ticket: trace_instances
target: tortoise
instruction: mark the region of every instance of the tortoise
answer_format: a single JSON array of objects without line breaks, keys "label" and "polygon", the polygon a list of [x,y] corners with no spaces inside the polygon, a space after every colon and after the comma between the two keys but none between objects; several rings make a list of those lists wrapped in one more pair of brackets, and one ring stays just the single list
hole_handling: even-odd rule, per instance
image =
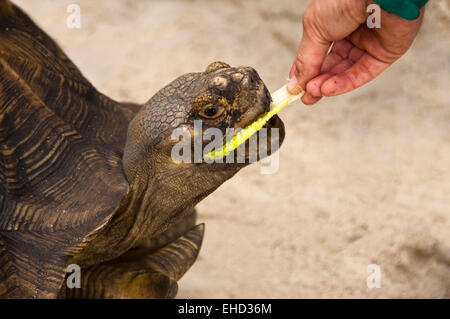
[{"label": "tortoise", "polygon": [[[223,62],[213,62],[202,72],[189,73],[181,76],[160,90],[143,105],[117,102],[97,91],[54,41],[31,20],[20,8],[6,0],[0,0],[0,298],[174,298],[178,288],[177,282],[196,260],[204,235],[204,224],[196,224],[195,205],[248,164],[249,150],[243,163],[177,162],[170,157],[174,142],[170,134],[182,126],[192,131],[196,120],[201,120],[205,129],[213,127],[224,131],[229,127],[242,128],[269,110],[271,96],[256,71],[250,67],[233,67]],[[278,142],[273,144],[268,138],[268,155],[278,148],[284,138],[284,125],[277,116],[267,124],[269,130],[275,128],[280,131]],[[77,265],[81,270],[80,289],[67,286],[69,265]]]}]

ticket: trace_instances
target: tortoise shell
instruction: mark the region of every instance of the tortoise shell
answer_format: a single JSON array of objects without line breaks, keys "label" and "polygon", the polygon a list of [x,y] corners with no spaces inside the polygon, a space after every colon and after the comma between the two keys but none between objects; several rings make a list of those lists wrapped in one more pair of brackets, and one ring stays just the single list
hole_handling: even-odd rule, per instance
[{"label": "tortoise shell", "polygon": [[129,187],[122,169],[121,160],[129,121],[138,110],[137,106],[119,103],[98,92],[51,38],[35,25],[19,8],[7,1],[1,0],[0,7],[0,295],[27,297],[54,297],[58,292],[64,278],[67,260],[87,244],[111,218],[114,211],[126,194]]}]

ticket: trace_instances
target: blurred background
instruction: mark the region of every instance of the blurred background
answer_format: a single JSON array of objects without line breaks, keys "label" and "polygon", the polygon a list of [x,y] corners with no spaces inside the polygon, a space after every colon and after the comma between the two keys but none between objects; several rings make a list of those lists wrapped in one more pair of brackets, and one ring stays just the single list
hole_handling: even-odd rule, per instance
[{"label": "blurred background", "polygon": [[[279,153],[279,171],[272,175],[262,175],[257,164],[246,168],[222,186],[199,205],[200,221],[206,222],[206,233],[199,259],[180,282],[179,298],[359,298],[414,297],[429,298],[450,297],[450,36],[450,0],[434,0],[429,2],[423,27],[411,50],[404,57],[372,83],[352,93],[339,97],[325,98],[312,108],[298,103],[280,112],[288,133]],[[291,0],[205,1],[85,0],[13,0],[56,40],[89,80],[102,92],[119,101],[145,102],[159,89],[183,73],[201,71],[212,61],[223,60],[234,66],[247,65],[254,67],[272,92],[285,84],[301,36],[301,17],[309,1]],[[81,9],[81,29],[69,29],[66,25],[67,5],[77,3]],[[381,272],[381,287],[369,289],[366,284],[369,264],[379,265]]]}]

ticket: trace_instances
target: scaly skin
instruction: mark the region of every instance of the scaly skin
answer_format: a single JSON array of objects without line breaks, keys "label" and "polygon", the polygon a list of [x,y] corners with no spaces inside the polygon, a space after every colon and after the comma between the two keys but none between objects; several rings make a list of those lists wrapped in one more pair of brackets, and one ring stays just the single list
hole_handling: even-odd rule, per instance
[{"label": "scaly skin", "polygon": [[[53,298],[57,297],[132,298],[152,298],[173,297],[176,292],[176,282],[195,261],[203,239],[204,225],[195,225],[194,206],[247,164],[175,163],[170,156],[175,142],[169,139],[175,128],[183,127],[193,132],[194,120],[203,120],[203,129],[218,127],[225,133],[227,127],[241,128],[247,125],[269,109],[270,95],[254,69],[247,67],[232,68],[224,62],[214,62],[203,72],[183,75],[158,92],[142,107],[129,103],[119,103],[98,92],[51,38],[17,7],[6,0],[0,0],[0,284],[0,298]],[[81,289],[74,290],[66,289],[65,280],[67,266],[74,263],[81,267]],[[281,129],[280,140],[284,135],[282,122],[277,117],[269,123]]]},{"label": "scaly skin", "polygon": [[[130,123],[124,154],[124,169],[130,186],[130,190],[111,221],[101,233],[78,255],[73,258],[72,262],[88,267],[101,263],[108,262],[108,267],[96,268],[91,277],[102,276],[101,271],[111,271],[117,259],[125,255],[135,246],[147,246],[148,250],[141,250],[142,258],[148,258],[152,248],[146,239],[162,236],[169,231],[169,225],[179,224],[180,220],[184,218],[188,220],[194,206],[237,172],[248,163],[215,164],[175,163],[170,157],[173,143],[170,139],[171,132],[182,125],[193,132],[194,120],[202,120],[204,130],[210,127],[220,128],[225,133],[227,127],[243,128],[269,109],[270,95],[257,74],[252,68],[244,67],[233,68],[222,62],[213,62],[204,73],[192,73],[181,76],[155,94],[142,108]],[[132,262],[120,265],[121,273],[134,272],[138,267]],[[281,130],[281,140],[284,136],[282,122],[277,118],[272,123]],[[216,107],[216,114],[211,117],[205,114],[205,109]],[[168,290],[173,289],[172,285],[176,278],[166,285]],[[139,291],[140,296],[150,295],[145,292]],[[105,287],[99,287],[99,291],[104,291]],[[123,291],[124,286],[116,291]]]}]

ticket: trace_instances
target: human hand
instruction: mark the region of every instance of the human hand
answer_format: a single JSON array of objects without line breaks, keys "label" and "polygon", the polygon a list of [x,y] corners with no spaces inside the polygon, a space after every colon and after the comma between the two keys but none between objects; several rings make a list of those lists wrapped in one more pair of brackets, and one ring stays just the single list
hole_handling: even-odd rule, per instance
[{"label": "human hand", "polygon": [[[372,80],[407,52],[419,30],[423,19],[424,8],[422,8],[420,16],[415,20],[407,20],[381,9],[381,28],[368,28],[365,21],[369,15],[366,8],[374,1],[356,0],[312,0],[303,16],[303,35],[290,74],[290,81],[288,87],[289,93],[298,93],[301,88],[306,88],[306,93],[301,100],[306,104],[314,104],[323,96],[333,96],[343,94],[361,86]],[[327,54],[332,42],[335,42],[329,54]]]}]

